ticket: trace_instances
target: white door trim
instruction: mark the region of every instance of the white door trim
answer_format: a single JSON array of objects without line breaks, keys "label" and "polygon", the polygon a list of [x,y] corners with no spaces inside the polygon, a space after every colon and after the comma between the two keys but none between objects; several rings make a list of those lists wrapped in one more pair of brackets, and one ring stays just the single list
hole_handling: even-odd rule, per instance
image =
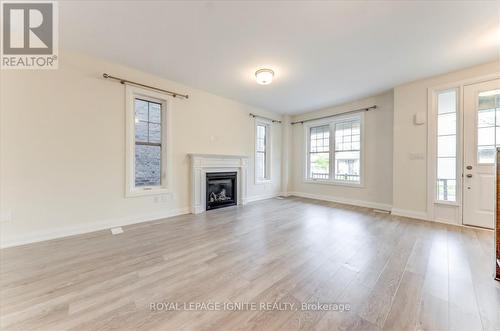
[{"label": "white door trim", "polygon": [[[483,91],[500,88],[500,79],[493,79],[475,84],[468,85],[464,87],[464,141],[468,142],[464,147],[464,168],[467,164],[472,166],[471,170],[464,171],[464,174],[471,174],[471,179],[464,177],[463,204],[463,210],[462,223],[467,225],[487,228],[491,229],[494,228],[494,209],[495,197],[494,192],[485,189],[485,185],[489,188],[496,187],[494,179],[495,177],[495,162],[486,164],[482,164],[478,163],[478,152],[477,148],[478,142],[477,134],[478,130],[478,94]],[[466,188],[470,186],[470,191]]]},{"label": "white door trim", "polygon": [[[459,225],[463,225],[463,183],[462,179],[463,169],[463,155],[464,151],[463,130],[464,117],[463,104],[464,106],[463,92],[464,86],[480,83],[491,80],[500,78],[500,74],[497,73],[493,74],[485,75],[432,86],[427,89],[428,95],[427,120],[427,208],[428,220],[449,223],[451,221],[440,217],[437,208],[450,208],[452,205],[457,207],[456,218],[451,223]],[[457,127],[457,187],[461,191],[457,196],[457,203],[436,202],[436,192],[435,188],[436,178],[437,164],[436,160],[437,156],[437,133],[436,98],[437,92],[453,88],[457,88],[458,92],[457,119],[458,123]]]}]

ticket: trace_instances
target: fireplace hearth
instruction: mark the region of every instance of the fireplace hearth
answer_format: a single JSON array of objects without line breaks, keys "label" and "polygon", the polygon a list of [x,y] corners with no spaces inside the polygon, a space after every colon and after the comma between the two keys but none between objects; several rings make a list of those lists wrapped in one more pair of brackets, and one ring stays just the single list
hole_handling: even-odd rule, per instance
[{"label": "fireplace hearth", "polygon": [[237,180],[236,182],[237,172],[217,172],[215,173],[206,173],[206,210],[215,209],[230,206],[237,204]]}]

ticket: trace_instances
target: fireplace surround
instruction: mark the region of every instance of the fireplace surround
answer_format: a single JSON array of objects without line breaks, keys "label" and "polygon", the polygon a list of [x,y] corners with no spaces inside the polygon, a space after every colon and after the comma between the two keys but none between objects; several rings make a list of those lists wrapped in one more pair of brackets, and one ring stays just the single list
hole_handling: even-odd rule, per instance
[{"label": "fireplace surround", "polygon": [[235,172],[236,176],[235,182],[236,186],[235,201],[237,205],[244,205],[247,201],[247,171],[248,157],[237,155],[192,154],[189,154],[191,165],[191,213],[198,214],[207,210],[207,174]]}]

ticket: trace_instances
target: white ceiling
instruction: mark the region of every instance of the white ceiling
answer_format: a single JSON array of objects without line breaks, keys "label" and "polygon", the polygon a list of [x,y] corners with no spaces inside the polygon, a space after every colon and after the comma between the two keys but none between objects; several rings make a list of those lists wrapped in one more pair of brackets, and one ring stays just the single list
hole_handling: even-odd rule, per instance
[{"label": "white ceiling", "polygon": [[[61,47],[78,50],[144,70],[181,83],[276,112],[294,114],[343,103],[390,89],[399,84],[421,78],[495,60],[500,57],[500,1],[494,1],[356,1],[346,2],[278,1],[274,2],[212,1],[74,1],[60,2],[60,29]],[[265,86],[256,84],[252,74],[260,67],[269,67],[276,72],[275,83]]]}]

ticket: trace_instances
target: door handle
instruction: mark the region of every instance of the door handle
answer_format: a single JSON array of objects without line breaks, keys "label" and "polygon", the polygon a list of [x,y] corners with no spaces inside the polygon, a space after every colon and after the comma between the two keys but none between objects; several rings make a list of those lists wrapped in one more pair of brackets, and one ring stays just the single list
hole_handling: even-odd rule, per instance
[{"label": "door handle", "polygon": [[467,174],[466,176],[467,178],[471,178],[474,176],[471,174]]}]

